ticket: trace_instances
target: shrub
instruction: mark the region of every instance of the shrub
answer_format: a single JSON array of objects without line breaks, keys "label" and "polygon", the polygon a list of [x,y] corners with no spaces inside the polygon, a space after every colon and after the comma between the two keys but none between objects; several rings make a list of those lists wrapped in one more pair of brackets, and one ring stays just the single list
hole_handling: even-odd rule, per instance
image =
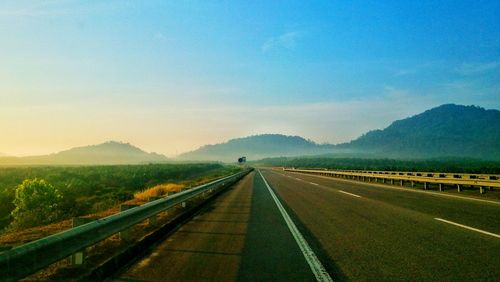
[{"label": "shrub", "polygon": [[15,228],[21,228],[32,227],[49,223],[59,218],[61,213],[59,208],[62,198],[59,190],[44,180],[35,178],[24,180],[16,189],[14,202],[15,208],[11,214],[13,219],[12,226]]}]

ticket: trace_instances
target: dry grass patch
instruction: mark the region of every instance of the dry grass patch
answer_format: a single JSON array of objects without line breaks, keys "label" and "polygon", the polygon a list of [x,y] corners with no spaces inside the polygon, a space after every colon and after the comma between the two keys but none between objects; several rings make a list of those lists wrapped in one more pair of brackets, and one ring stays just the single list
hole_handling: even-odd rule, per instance
[{"label": "dry grass patch", "polygon": [[170,192],[179,192],[186,186],[182,184],[178,184],[171,183],[167,184],[161,184],[134,194],[134,199],[138,200],[142,202],[147,202],[149,198],[154,197],[159,197],[167,195]]}]

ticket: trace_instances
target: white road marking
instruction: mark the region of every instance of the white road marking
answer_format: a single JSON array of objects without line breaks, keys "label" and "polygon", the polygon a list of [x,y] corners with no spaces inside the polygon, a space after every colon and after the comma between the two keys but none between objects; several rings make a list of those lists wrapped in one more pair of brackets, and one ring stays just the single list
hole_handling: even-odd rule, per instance
[{"label": "white road marking", "polygon": [[309,176],[326,179],[333,181],[337,181],[353,183],[358,183],[366,185],[375,186],[386,189],[397,190],[406,192],[426,194],[431,195],[445,197],[460,199],[465,200],[475,201],[488,203],[500,205],[500,201],[495,201],[475,198],[455,195],[446,194],[441,192],[434,192],[427,190],[414,190],[406,188],[394,187],[386,185],[379,184],[371,182],[366,182],[354,180],[342,179],[323,176],[319,175],[309,174],[302,174],[305,176]]},{"label": "white road marking", "polygon": [[339,192],[352,196],[356,197],[361,198],[361,196],[351,193],[343,191],[344,190],[338,190]]},{"label": "white road marking", "polygon": [[311,182],[308,182],[313,185],[319,186],[319,184]]},{"label": "white road marking", "polygon": [[289,229],[296,241],[304,256],[317,280],[318,281],[333,281],[332,279],[313,251],[290,217],[273,191],[260,171],[258,170],[259,173],[278,208],[284,219]]},{"label": "white road marking", "polygon": [[475,228],[464,225],[450,221],[444,219],[438,218],[433,218],[436,220],[450,224],[460,227],[470,230],[475,231],[480,233],[498,238],[500,238],[500,235]]}]

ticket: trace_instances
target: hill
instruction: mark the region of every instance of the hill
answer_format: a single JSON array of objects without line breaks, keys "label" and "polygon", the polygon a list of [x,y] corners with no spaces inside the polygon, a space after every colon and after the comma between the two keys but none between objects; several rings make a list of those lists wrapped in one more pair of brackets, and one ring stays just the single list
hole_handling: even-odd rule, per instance
[{"label": "hill", "polygon": [[178,158],[188,160],[203,160],[216,161],[235,162],[240,156],[246,156],[248,160],[255,160],[270,157],[290,156],[313,155],[321,154],[331,152],[333,145],[321,145],[298,136],[289,136],[278,134],[264,134],[234,139],[220,144],[210,145],[206,145],[196,150],[180,155]]},{"label": "hill", "polygon": [[486,159],[500,159],[500,110],[488,110],[474,106],[466,106],[451,104],[445,104],[408,118],[396,121],[383,130],[373,130],[348,143],[337,145],[336,150],[354,152],[358,154],[369,154],[387,157],[402,158],[456,157],[468,157]]},{"label": "hill", "polygon": [[17,157],[0,157],[0,165],[86,165],[95,164],[99,165],[116,164],[133,164],[153,162],[164,162],[169,160],[165,156],[155,153],[148,153],[130,144],[112,141],[101,144],[74,148],[54,154],[41,156]]},{"label": "hill", "polygon": [[358,158],[394,158],[398,159],[441,158],[468,158],[490,160],[500,160],[500,110],[487,110],[481,107],[450,104],[445,104],[408,118],[396,121],[386,128],[381,130],[373,130],[350,142],[336,145],[320,145],[298,136],[288,136],[276,134],[266,134],[234,139],[224,143],[204,146],[196,150],[181,155],[180,159],[199,160],[217,160],[233,162],[240,156],[247,156],[249,160],[256,160],[264,158],[304,156]]}]

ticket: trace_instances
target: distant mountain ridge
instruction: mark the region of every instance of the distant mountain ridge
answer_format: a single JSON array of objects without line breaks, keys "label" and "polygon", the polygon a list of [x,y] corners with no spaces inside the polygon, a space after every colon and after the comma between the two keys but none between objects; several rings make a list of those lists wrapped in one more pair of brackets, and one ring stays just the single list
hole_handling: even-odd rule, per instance
[{"label": "distant mountain ridge", "polygon": [[373,130],[348,143],[337,145],[335,149],[361,153],[368,153],[387,157],[406,158],[451,157],[469,157],[487,159],[500,159],[500,110],[487,110],[481,107],[450,104],[445,104],[408,118],[396,121],[383,130]]},{"label": "distant mountain ridge", "polygon": [[399,158],[405,159],[412,158],[461,157],[480,159],[500,160],[500,110],[487,110],[481,107],[450,104],[445,104],[408,118],[396,121],[384,129],[371,131],[350,142],[336,145],[321,145],[298,136],[289,136],[277,134],[265,134],[233,139],[221,144],[206,145],[196,150],[180,155],[180,159],[201,160],[214,160],[234,162],[239,156],[247,156],[249,160],[274,157],[291,157],[321,155],[330,157]]},{"label": "distant mountain ridge", "polygon": [[[416,115],[394,122],[385,129],[371,131],[350,142],[336,145],[326,144],[319,144],[299,136],[290,136],[279,134],[264,134],[232,139],[223,143],[203,146],[198,149],[180,155],[177,159],[184,160],[236,162],[239,157],[246,156],[248,161],[274,157],[295,157],[304,156],[382,158],[398,158],[403,159],[422,158],[460,157],[490,160],[500,160],[500,110],[487,110],[480,107],[445,104]],[[128,164],[158,162],[165,162],[171,160],[163,155],[155,153],[148,153],[130,144],[111,141],[102,144],[75,148],[50,155],[25,157],[0,156],[0,165],[79,165],[102,164]]]},{"label": "distant mountain ridge", "polygon": [[247,137],[232,139],[223,143],[203,146],[196,150],[179,155],[179,159],[192,160],[217,161],[235,162],[240,156],[246,156],[248,160],[256,160],[271,156],[277,157],[282,156],[293,156],[321,154],[330,152],[334,145],[321,145],[298,136],[290,136],[279,134],[262,134]]},{"label": "distant mountain ridge", "polygon": [[164,162],[170,160],[163,155],[155,153],[148,153],[128,143],[110,141],[101,144],[74,148],[49,155],[40,156],[18,157],[0,157],[0,164],[47,165],[66,165],[115,164],[129,164],[155,162]]}]

